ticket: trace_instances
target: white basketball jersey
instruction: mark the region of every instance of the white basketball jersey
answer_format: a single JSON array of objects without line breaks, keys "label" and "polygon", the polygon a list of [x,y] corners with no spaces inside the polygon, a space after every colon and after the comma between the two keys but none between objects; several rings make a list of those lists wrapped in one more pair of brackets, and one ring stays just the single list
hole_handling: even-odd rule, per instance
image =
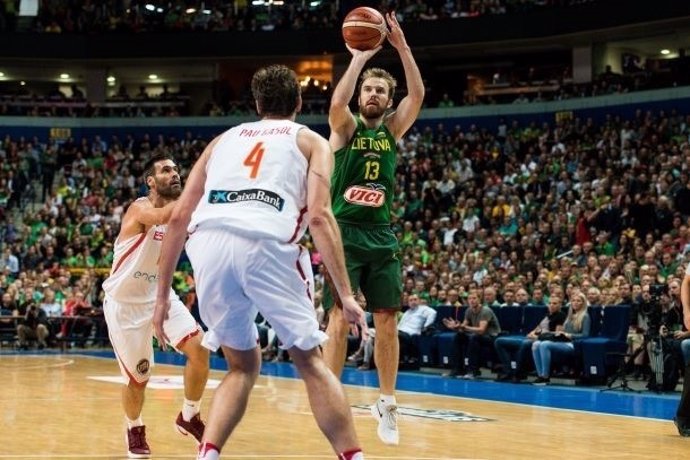
[{"label": "white basketball jersey", "polygon": [[[103,283],[103,288],[107,295],[118,302],[139,304],[156,302],[156,286],[158,278],[158,264],[163,238],[166,232],[167,225],[158,225],[150,228],[147,232],[136,235],[122,241],[118,238],[114,247],[114,259],[110,275]],[[171,299],[177,297],[171,288]]]},{"label": "white basketball jersey", "polygon": [[190,234],[198,227],[208,228],[215,227],[227,228],[240,235],[255,239],[272,239],[284,242],[298,241],[306,231],[307,193],[307,179],[308,162],[297,146],[296,140],[298,131],[305,126],[287,120],[262,120],[257,122],[241,124],[225,132],[214,147],[207,165],[207,176],[204,194],[192,216],[189,228]]}]

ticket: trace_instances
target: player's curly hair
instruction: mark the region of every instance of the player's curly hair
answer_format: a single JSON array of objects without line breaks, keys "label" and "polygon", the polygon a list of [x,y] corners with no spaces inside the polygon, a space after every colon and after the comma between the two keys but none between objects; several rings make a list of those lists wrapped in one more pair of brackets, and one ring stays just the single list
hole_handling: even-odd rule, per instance
[{"label": "player's curly hair", "polygon": [[283,65],[271,65],[260,69],[255,73],[252,79],[251,86],[252,94],[258,105],[258,114],[262,117],[269,116],[287,117],[293,114],[297,109],[298,103],[300,96],[300,86],[295,72]]},{"label": "player's curly hair", "polygon": [[389,88],[388,95],[390,99],[393,99],[397,85],[396,79],[387,71],[383,69],[379,68],[369,68],[362,73],[360,77],[359,85],[358,89],[360,93],[362,85],[366,79],[371,78],[380,78],[387,82]]},{"label": "player's curly hair", "polygon": [[151,156],[144,166],[143,177],[145,181],[149,176],[155,176],[156,172],[155,168],[155,164],[161,161],[168,160],[175,162],[174,157],[170,154],[166,152],[157,152]]}]

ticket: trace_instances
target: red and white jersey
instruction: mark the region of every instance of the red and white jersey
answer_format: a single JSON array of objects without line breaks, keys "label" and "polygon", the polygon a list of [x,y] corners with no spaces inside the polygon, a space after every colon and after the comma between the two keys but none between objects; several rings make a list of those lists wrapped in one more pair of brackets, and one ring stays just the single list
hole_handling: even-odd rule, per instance
[{"label": "red and white jersey", "polygon": [[304,126],[288,120],[262,120],[257,122],[241,124],[225,132],[215,146],[207,163],[205,190],[202,198],[193,213],[188,230],[191,234],[197,228],[226,228],[245,237],[255,239],[270,239],[286,242],[298,241],[306,231],[307,193],[307,178],[308,162],[297,146],[297,134]]},{"label": "red and white jersey", "polygon": [[[118,238],[115,243],[113,264],[110,275],[103,283],[103,289],[109,297],[121,303],[143,304],[155,302],[158,276],[158,265],[163,238],[168,227],[164,225],[153,226],[145,233],[138,234],[123,241]],[[171,288],[171,300],[178,297]]]}]

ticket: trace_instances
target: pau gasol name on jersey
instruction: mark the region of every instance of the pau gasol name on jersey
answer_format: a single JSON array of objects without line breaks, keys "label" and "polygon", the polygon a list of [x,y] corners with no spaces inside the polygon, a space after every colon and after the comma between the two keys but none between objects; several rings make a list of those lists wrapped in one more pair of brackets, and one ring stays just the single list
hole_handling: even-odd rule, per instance
[{"label": "pau gasol name on jersey", "polygon": [[344,193],[345,200],[349,203],[363,206],[376,207],[381,207],[385,202],[385,187],[380,184],[368,184],[364,185],[354,185],[347,188]]},{"label": "pau gasol name on jersey", "polygon": [[212,190],[209,195],[209,204],[221,204],[238,203],[250,201],[256,201],[264,203],[274,207],[277,211],[282,211],[285,201],[281,196],[269,190],[257,189],[248,189],[244,190],[233,191],[219,190]]}]

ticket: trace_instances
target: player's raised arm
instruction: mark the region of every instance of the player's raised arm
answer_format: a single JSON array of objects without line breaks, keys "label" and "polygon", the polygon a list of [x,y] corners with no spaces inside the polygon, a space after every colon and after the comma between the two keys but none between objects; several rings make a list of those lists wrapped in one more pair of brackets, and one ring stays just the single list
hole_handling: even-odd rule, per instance
[{"label": "player's raised arm", "polygon": [[390,29],[388,36],[388,41],[398,52],[404,68],[407,90],[407,94],[398,105],[396,111],[387,118],[386,124],[395,138],[399,140],[414,123],[421,109],[425,93],[424,84],[418,67],[412,54],[411,50],[406,41],[403,31],[395,16],[394,11],[386,15],[386,19]]}]

